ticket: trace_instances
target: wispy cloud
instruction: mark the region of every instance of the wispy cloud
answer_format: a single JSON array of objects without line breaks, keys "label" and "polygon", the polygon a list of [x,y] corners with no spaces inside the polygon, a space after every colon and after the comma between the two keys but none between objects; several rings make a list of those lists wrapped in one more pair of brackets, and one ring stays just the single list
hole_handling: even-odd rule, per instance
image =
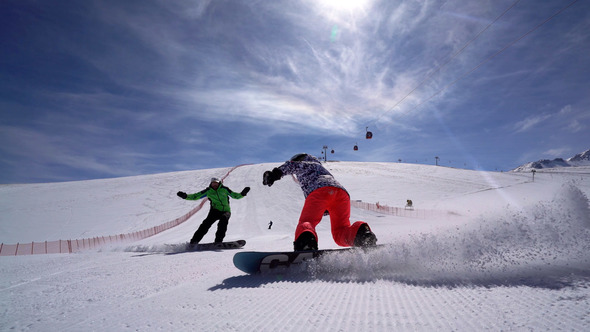
[{"label": "wispy cloud", "polygon": [[514,128],[518,134],[532,129],[552,117],[553,116],[549,114],[545,114],[543,115],[538,115],[530,116],[525,119],[514,124]]},{"label": "wispy cloud", "polygon": [[542,152],[543,156],[548,156],[552,158],[557,158],[561,157],[562,158],[567,158],[565,157],[567,153],[571,153],[571,149],[566,147],[561,147],[563,148],[558,148],[550,149],[546,151]]},{"label": "wispy cloud", "polygon": [[[555,12],[561,4],[521,2],[462,51],[462,47],[514,1],[469,2],[395,1],[367,0],[352,8],[335,7],[319,1],[144,1],[139,7],[135,2],[89,1],[62,4],[15,1],[2,14],[3,22],[0,67],[2,95],[0,117],[3,139],[14,143],[4,147],[0,172],[17,171],[18,163],[37,164],[48,173],[71,174],[71,179],[173,170],[179,167],[214,167],[248,159],[263,160],[276,153],[318,149],[322,144],[335,145],[351,160],[396,160],[400,158],[423,160],[418,154],[472,155],[468,152],[500,149],[492,144],[518,149],[509,137],[496,137],[498,129],[518,135],[522,145],[538,140],[544,130],[555,134],[535,151],[546,151],[588,138],[588,97],[581,90],[590,74],[588,64],[587,3],[581,2],[565,17],[557,16],[552,27],[523,38],[507,51],[474,70],[477,65]],[[372,141],[362,141],[367,125],[376,134]],[[504,158],[513,160],[523,153],[519,150]],[[351,151],[356,142],[363,148],[358,154]],[[563,143],[556,137],[568,137]]]},{"label": "wispy cloud", "polygon": [[529,116],[522,120],[517,122],[512,126],[516,133],[523,133],[544,125],[553,130],[558,130],[566,132],[576,133],[582,130],[586,127],[585,122],[590,118],[587,114],[587,112],[575,109],[572,105],[566,105],[555,112]]},{"label": "wispy cloud", "polygon": [[[34,178],[38,175],[34,174],[40,171],[45,167],[52,165],[59,168],[64,166],[66,171],[60,175],[62,180],[68,179],[67,170],[80,170],[105,176],[113,176],[125,174],[129,175],[134,174],[133,170],[120,167],[110,163],[111,158],[116,155],[121,156],[114,147],[103,147],[99,149],[95,147],[88,149],[84,143],[91,143],[87,142],[70,143],[72,142],[65,142],[73,137],[58,134],[50,135],[38,131],[22,128],[2,126],[0,129],[2,141],[8,143],[0,148],[4,157],[20,158],[27,159],[31,156],[35,156],[34,161],[18,165],[21,169],[31,173],[30,176]],[[119,160],[124,164],[125,157]]]}]

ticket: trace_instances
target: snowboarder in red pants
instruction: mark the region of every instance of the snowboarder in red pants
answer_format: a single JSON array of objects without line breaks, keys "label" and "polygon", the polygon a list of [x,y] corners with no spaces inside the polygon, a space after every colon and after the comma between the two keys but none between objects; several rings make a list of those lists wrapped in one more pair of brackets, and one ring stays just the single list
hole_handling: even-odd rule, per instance
[{"label": "snowboarder in red pants", "polygon": [[340,246],[355,246],[364,247],[376,245],[377,239],[367,223],[358,221],[350,225],[350,198],[348,193],[340,183],[336,181],[329,171],[323,167],[318,159],[305,153],[295,155],[288,161],[270,171],[266,171],[263,176],[263,184],[270,187],[276,181],[288,174],[295,174],[306,198],[295,233],[294,250],[318,250],[316,227],[326,212],[330,214],[331,228],[333,239]]}]

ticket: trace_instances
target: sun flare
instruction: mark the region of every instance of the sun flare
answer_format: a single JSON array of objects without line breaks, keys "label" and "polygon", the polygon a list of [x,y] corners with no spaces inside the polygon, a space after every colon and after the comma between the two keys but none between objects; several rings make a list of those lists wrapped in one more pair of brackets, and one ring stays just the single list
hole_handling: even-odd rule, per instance
[{"label": "sun flare", "polygon": [[340,11],[352,11],[356,10],[363,9],[369,1],[367,0],[322,0],[318,3],[327,9],[335,10]]}]

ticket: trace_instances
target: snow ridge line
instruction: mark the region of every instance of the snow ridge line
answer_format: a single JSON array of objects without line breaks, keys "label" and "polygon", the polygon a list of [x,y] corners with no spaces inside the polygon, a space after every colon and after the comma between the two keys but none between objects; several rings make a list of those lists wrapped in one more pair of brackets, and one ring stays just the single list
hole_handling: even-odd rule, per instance
[{"label": "snow ridge line", "polygon": [[[189,219],[203,207],[206,202],[204,199],[199,205],[180,217],[168,222],[143,230],[124,234],[101,236],[90,238],[70,240],[63,240],[25,243],[9,244],[0,243],[0,256],[12,256],[23,255],[46,254],[72,253],[84,250],[95,249],[111,244],[120,244],[137,241],[150,237],[179,225],[183,223]],[[222,178],[223,182],[235,169],[251,164],[243,164],[232,167]]]}]

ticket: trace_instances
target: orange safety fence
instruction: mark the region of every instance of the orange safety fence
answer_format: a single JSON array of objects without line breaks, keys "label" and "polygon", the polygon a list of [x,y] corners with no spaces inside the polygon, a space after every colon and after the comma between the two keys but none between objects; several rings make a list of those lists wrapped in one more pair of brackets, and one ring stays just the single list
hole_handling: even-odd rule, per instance
[{"label": "orange safety fence", "polygon": [[202,208],[206,201],[202,201],[198,206],[186,214],[169,222],[140,231],[130,233],[71,240],[63,240],[39,242],[10,244],[0,244],[0,256],[32,255],[37,254],[46,254],[71,253],[91,249],[97,249],[105,245],[120,244],[141,240],[157,234],[183,223]]},{"label": "orange safety fence", "polygon": [[384,205],[364,202],[357,200],[355,201],[351,201],[351,206],[362,209],[402,217],[425,219],[440,218],[447,218],[454,213],[441,210],[417,209],[413,207],[392,207]]},{"label": "orange safety fence", "polygon": [[[129,243],[147,238],[177,226],[186,221],[202,208],[206,201],[202,201],[199,205],[184,215],[166,223],[146,229],[130,233],[89,238],[82,239],[49,241],[39,242],[8,244],[0,243],[0,256],[9,256],[43,254],[73,253],[84,250],[93,249],[97,249],[105,245]],[[230,169],[222,178],[223,181],[234,169],[245,165],[239,165]]]}]

